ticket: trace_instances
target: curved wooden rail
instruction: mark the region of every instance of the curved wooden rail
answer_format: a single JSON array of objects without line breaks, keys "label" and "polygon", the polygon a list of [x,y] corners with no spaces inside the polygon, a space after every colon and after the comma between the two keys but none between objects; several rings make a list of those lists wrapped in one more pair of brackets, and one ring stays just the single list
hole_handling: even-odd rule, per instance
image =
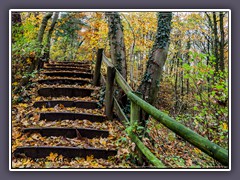
[{"label": "curved wooden rail", "polygon": [[[135,94],[132,89],[125,80],[116,68],[115,69],[114,79],[116,83],[120,86],[132,103],[138,106],[146,112],[157,120],[166,127],[174,132],[193,145],[224,165],[227,166],[229,165],[229,155],[228,151],[198,134],[175,120],[145,101]],[[150,162],[158,167],[165,167],[161,161],[156,160],[156,158],[143,144],[138,141],[140,141],[136,135],[130,130],[128,130],[132,127],[126,129],[128,133],[133,142],[135,142],[138,147],[147,158]],[[113,66],[111,61],[106,57],[102,50],[102,60],[108,68]],[[137,112],[132,112],[132,111],[136,111],[136,107],[135,110],[131,104],[131,119],[130,122],[136,121]],[[126,117],[123,112],[124,111],[119,110],[120,107],[118,103],[113,99],[115,105],[123,118],[126,119]],[[107,97],[109,93],[106,93]]]}]

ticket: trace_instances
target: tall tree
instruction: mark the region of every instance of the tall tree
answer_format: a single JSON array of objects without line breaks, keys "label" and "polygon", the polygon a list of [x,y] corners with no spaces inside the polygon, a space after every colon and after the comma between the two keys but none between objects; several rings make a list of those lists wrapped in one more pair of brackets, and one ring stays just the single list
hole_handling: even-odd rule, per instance
[{"label": "tall tree", "polygon": [[51,37],[56,23],[58,18],[59,13],[57,12],[55,12],[53,16],[52,22],[50,28],[48,32],[47,39],[47,41],[44,53],[44,60],[45,58],[48,62],[49,58],[51,44],[50,41],[51,43]]},{"label": "tall tree", "polygon": [[109,32],[109,41],[110,45],[111,57],[112,60],[114,65],[126,80],[127,78],[127,73],[126,56],[124,40],[123,33],[123,27],[121,21],[120,16],[118,12],[106,12],[105,14],[107,18],[108,22]]},{"label": "tall tree", "polygon": [[148,103],[153,104],[154,104],[158,93],[163,72],[163,67],[165,63],[167,56],[169,44],[169,40],[171,28],[172,12],[158,12],[157,16],[158,18],[158,24],[156,36],[153,47],[152,47],[144,76],[138,89],[143,95],[143,97]]},{"label": "tall tree", "polygon": [[220,60],[219,64],[220,66],[220,70],[223,71],[224,71],[225,67],[224,62],[224,40],[225,42],[224,37],[224,33],[225,35],[224,31],[224,27],[223,23],[224,13],[222,12],[220,12],[220,32],[221,36],[220,41],[220,57],[219,61]]},{"label": "tall tree", "polygon": [[[48,23],[48,20],[52,17],[53,13],[54,12],[49,12],[48,14],[47,12],[43,18],[38,34],[37,40],[39,44],[39,48],[41,49],[42,48],[42,44],[44,33]],[[39,53],[37,57],[37,61],[34,62],[37,62],[33,64],[33,68],[37,68],[36,67],[39,69],[42,68],[43,63],[41,59],[40,58],[41,54]]]},{"label": "tall tree", "polygon": [[37,39],[40,44],[42,43],[43,39],[44,32],[47,26],[48,20],[52,17],[53,13],[54,12],[50,12],[46,14],[44,15],[46,16],[44,16],[39,30],[38,34],[38,38]]},{"label": "tall tree", "polygon": [[216,12],[213,12],[213,25],[214,41],[214,54],[216,59],[215,60],[215,64],[216,62],[215,67],[215,71],[218,72],[219,68],[219,63],[218,48],[218,36],[217,21]]}]

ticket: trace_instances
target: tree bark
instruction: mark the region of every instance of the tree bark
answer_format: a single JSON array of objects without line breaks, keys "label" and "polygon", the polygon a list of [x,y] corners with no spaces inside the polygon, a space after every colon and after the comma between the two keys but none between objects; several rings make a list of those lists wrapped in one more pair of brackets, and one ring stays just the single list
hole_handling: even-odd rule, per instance
[{"label": "tree bark", "polygon": [[224,71],[225,67],[224,62],[224,40],[225,42],[224,37],[224,29],[223,20],[224,16],[223,12],[220,12],[220,32],[221,36],[220,45],[220,65],[219,63],[220,67],[220,70],[223,71]]},{"label": "tree bark", "polygon": [[[38,34],[37,40],[39,44],[39,47],[42,48],[42,43],[45,30],[49,19],[52,17],[53,13],[54,12],[50,12],[46,14],[43,18]],[[33,69],[38,68],[36,69],[40,69],[42,67],[43,63],[40,58],[41,58],[40,55],[41,57],[41,52],[39,52],[37,58],[36,62],[35,60],[33,64]]]},{"label": "tree bark", "polygon": [[126,81],[127,77],[127,72],[126,55],[125,48],[123,31],[123,27],[121,21],[120,16],[118,12],[106,12],[105,14],[107,18],[108,22],[109,31],[108,35],[109,35],[110,48],[111,54],[111,58],[113,62],[114,65],[117,69],[122,75],[125,79]]},{"label": "tree bark", "polygon": [[47,42],[44,54],[44,60],[45,58],[48,62],[50,55],[51,41],[51,37],[56,23],[58,19],[59,12],[55,12],[54,14],[50,28],[48,32],[47,38]]},{"label": "tree bark", "polygon": [[131,45],[129,58],[130,66],[130,81],[132,85],[133,88],[134,85],[133,81],[134,79],[134,57],[133,59],[134,55],[134,50],[135,46],[136,38],[133,27],[131,25],[127,18],[122,14],[122,15],[128,24],[129,27],[132,33],[133,39],[132,45]]},{"label": "tree bark", "polygon": [[215,60],[215,64],[216,62],[215,67],[215,71],[218,72],[219,70],[219,64],[218,49],[218,38],[217,33],[218,35],[217,29],[217,25],[216,12],[213,12],[213,24],[214,40],[214,54],[216,59]]},{"label": "tree bark", "polygon": [[162,77],[163,69],[167,56],[168,50],[170,33],[171,29],[171,25],[172,13],[170,12],[165,12],[163,13],[159,12],[158,15],[158,26],[157,30],[156,37],[147,65],[145,73],[141,83],[138,89],[143,95],[144,100],[151,104],[154,104],[159,90],[160,85],[160,81]]},{"label": "tree bark", "polygon": [[37,39],[40,44],[42,43],[44,32],[46,28],[48,21],[52,16],[53,14],[53,12],[50,12],[48,13],[44,16],[42,21],[41,26],[38,33],[38,38]]}]

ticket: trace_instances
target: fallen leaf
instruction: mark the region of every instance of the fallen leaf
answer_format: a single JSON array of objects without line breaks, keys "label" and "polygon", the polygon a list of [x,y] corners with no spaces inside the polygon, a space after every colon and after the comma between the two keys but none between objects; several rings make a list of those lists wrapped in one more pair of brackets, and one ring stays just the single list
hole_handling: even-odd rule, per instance
[{"label": "fallen leaf", "polygon": [[52,152],[48,155],[50,156],[45,157],[47,158],[47,160],[54,162],[58,156],[58,154],[56,153],[52,153]]}]

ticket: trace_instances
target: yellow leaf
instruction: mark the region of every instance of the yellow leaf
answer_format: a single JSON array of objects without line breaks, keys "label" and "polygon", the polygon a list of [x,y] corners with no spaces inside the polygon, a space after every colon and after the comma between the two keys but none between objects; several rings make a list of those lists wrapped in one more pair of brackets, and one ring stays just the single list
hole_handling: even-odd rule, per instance
[{"label": "yellow leaf", "polygon": [[13,86],[17,86],[18,84],[18,82],[16,82],[12,83]]},{"label": "yellow leaf", "polygon": [[100,139],[100,143],[105,146],[106,146],[106,141],[104,139]]},{"label": "yellow leaf", "polygon": [[91,156],[87,156],[86,159],[87,161],[91,161],[95,158],[94,157],[92,154]]},{"label": "yellow leaf", "polygon": [[53,166],[52,162],[45,162],[45,168],[52,168],[52,164]]},{"label": "yellow leaf", "polygon": [[52,153],[52,152],[48,155],[50,156],[45,157],[47,158],[47,160],[51,161],[55,161],[58,156],[58,154],[56,153]]},{"label": "yellow leaf", "polygon": [[43,112],[48,111],[48,110],[45,106],[41,109]]},{"label": "yellow leaf", "polygon": [[27,64],[31,64],[31,59],[28,57],[26,61],[27,61]]},{"label": "yellow leaf", "polygon": [[37,97],[36,96],[35,101],[39,101],[41,98],[42,97]]},{"label": "yellow leaf", "polygon": [[28,104],[24,103],[20,103],[19,106],[22,107],[27,108],[28,106]]},{"label": "yellow leaf", "polygon": [[194,148],[194,150],[196,154],[200,154],[201,152],[202,151],[197,148]]},{"label": "yellow leaf", "polygon": [[222,128],[225,132],[225,130],[228,130],[228,125],[225,123],[222,124]]},{"label": "yellow leaf", "polygon": [[61,155],[59,155],[58,158],[59,161],[63,161],[63,156]]}]

